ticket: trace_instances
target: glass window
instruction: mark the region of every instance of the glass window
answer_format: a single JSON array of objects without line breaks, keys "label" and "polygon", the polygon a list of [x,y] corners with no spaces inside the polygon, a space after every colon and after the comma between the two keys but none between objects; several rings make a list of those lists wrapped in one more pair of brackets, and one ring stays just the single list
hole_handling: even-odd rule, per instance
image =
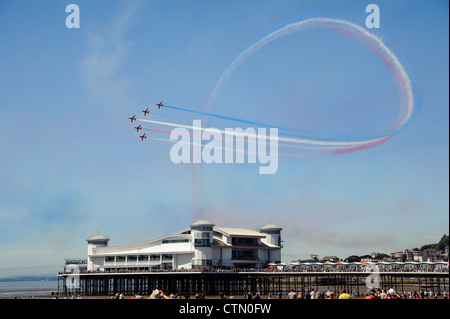
[{"label": "glass window", "polygon": [[197,247],[202,247],[209,246],[211,245],[210,240],[209,238],[205,239],[195,239],[194,242],[194,246]]},{"label": "glass window", "polygon": [[211,231],[213,230],[211,226],[195,226],[190,229],[192,229],[204,231]]},{"label": "glass window", "polygon": [[223,235],[221,235],[223,234],[217,231],[214,231],[213,234],[213,236],[218,236],[216,237],[222,238]]},{"label": "glass window", "polygon": [[162,243],[163,244],[180,243],[188,243],[189,241],[189,239],[172,239],[168,240],[163,240]]},{"label": "glass window", "polygon": [[114,262],[115,261],[115,257],[113,256],[106,256],[105,258],[105,262]]},{"label": "glass window", "polygon": [[261,233],[272,234],[280,234],[280,230],[261,230]]},{"label": "glass window", "polygon": [[257,256],[257,254],[255,250],[241,250],[233,249],[232,252],[232,259],[235,260],[251,260],[258,259]]},{"label": "glass window", "polygon": [[256,238],[235,237],[234,237],[232,237],[232,245],[257,245],[258,243],[258,239]]},{"label": "glass window", "polygon": [[98,245],[101,246],[105,246],[107,245],[107,241],[97,240],[90,240],[92,241],[88,241],[88,244]]}]

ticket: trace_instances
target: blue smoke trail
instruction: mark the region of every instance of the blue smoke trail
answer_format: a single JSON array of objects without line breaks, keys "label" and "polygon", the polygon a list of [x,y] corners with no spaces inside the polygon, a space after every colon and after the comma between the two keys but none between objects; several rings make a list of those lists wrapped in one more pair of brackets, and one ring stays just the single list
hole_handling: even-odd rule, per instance
[{"label": "blue smoke trail", "polygon": [[[256,126],[268,128],[276,128],[281,131],[291,132],[291,134],[286,135],[288,136],[298,138],[309,139],[313,138],[311,133],[308,134],[306,131],[287,127],[282,127],[276,126],[272,124],[270,125],[265,123],[248,120],[227,116],[211,113],[178,107],[166,105],[164,107],[191,113],[227,120],[251,125]],[[348,140],[348,137],[335,134],[333,135],[335,136],[326,138],[324,136],[321,140],[325,142],[336,142]],[[397,132],[392,132],[392,129],[384,134],[376,136],[370,137],[372,138],[366,142],[370,143],[374,140],[381,139],[395,134]]]},{"label": "blue smoke trail", "polygon": [[182,108],[173,106],[165,105],[164,106],[164,107],[187,112],[203,115],[231,121],[238,122],[255,126],[257,126],[269,128],[275,128],[275,127],[281,130],[298,133],[299,134],[305,134],[305,132],[300,130],[294,129],[293,128],[279,127],[259,122],[242,119],[226,116],[211,113]]}]

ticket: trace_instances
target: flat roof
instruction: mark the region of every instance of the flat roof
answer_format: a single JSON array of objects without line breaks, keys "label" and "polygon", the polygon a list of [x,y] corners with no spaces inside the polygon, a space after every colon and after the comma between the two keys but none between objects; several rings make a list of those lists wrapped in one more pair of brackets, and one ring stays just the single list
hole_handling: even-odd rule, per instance
[{"label": "flat roof", "polygon": [[217,231],[224,233],[225,235],[232,236],[241,236],[250,237],[263,238],[267,236],[265,235],[253,230],[241,228],[218,227],[214,227],[214,230]]}]

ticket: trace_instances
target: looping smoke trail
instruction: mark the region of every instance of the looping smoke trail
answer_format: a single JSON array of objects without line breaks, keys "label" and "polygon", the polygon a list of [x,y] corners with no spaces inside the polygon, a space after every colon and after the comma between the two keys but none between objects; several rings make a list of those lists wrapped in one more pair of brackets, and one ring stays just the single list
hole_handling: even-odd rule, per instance
[{"label": "looping smoke trail", "polygon": [[[228,67],[221,76],[210,94],[205,105],[205,111],[208,112],[212,107],[216,100],[222,86],[236,68],[246,59],[259,49],[265,45],[276,39],[289,34],[313,28],[324,28],[332,31],[337,32],[356,38],[368,47],[380,57],[384,62],[389,71],[393,74],[394,81],[397,88],[400,100],[400,113],[396,123],[390,129],[385,132],[385,136],[377,141],[368,141],[364,144],[357,145],[343,150],[335,150],[324,155],[337,155],[361,150],[378,145],[390,139],[390,137],[399,132],[405,127],[412,116],[414,104],[411,82],[405,70],[396,57],[384,43],[381,39],[363,28],[353,23],[343,20],[319,17],[304,20],[289,24],[269,34],[239,54]],[[192,164],[193,172],[193,186],[195,197],[194,215],[199,208],[200,209],[198,197],[197,182],[197,178],[198,168],[196,163]]]},{"label": "looping smoke trail", "polygon": [[[231,74],[241,63],[255,52],[272,41],[286,35],[305,30],[315,28],[322,28],[337,32],[356,38],[368,47],[380,57],[385,63],[388,69],[392,72],[395,84],[396,84],[401,102],[400,105],[400,114],[395,125],[386,132],[384,137],[398,133],[407,123],[412,116],[414,103],[411,82],[406,72],[394,54],[384,43],[380,38],[361,27],[353,23],[344,20],[318,17],[319,18],[312,18],[289,24],[269,34],[242,52],[230,65],[222,75],[216,84],[207,101],[205,109],[209,110],[215,102],[219,92],[225,81],[229,78]],[[372,143],[374,140],[371,140],[366,143]]]}]

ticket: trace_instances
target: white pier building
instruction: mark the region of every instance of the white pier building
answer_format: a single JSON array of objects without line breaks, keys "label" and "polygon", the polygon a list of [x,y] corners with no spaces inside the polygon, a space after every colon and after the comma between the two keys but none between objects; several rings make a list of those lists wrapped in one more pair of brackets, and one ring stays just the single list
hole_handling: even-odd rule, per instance
[{"label": "white pier building", "polygon": [[112,247],[108,246],[109,238],[101,235],[95,235],[88,238],[87,271],[129,270],[174,269],[187,269],[203,267],[242,268],[257,268],[264,267],[271,263],[280,263],[282,243],[281,238],[281,227],[271,224],[261,227],[258,231],[240,228],[217,227],[207,220],[198,220],[185,229],[175,233],[151,240],[140,241],[133,244]]}]

